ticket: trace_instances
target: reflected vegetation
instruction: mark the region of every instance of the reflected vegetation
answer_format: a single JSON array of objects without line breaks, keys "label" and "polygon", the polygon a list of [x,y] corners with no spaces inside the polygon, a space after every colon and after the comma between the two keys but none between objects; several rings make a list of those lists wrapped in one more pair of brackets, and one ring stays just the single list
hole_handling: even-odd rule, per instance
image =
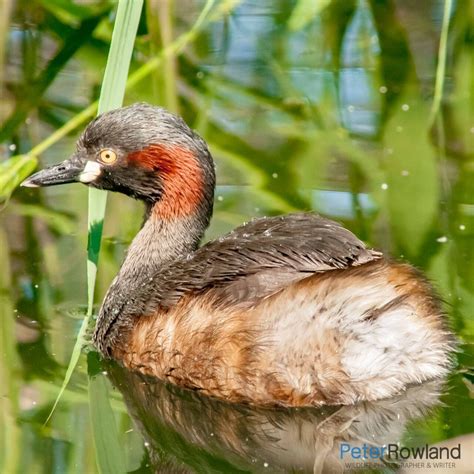
[{"label": "reflected vegetation", "polygon": [[[36,190],[16,189],[18,182],[36,166],[59,162],[73,151],[74,143],[88,116],[80,113],[97,99],[113,26],[115,3],[107,1],[37,0],[0,1],[0,204],[0,473],[97,472],[97,459],[119,459],[122,472],[308,472],[338,467],[334,453],[340,441],[425,445],[472,433],[474,307],[474,2],[467,0],[452,2],[448,34],[446,67],[439,113],[431,119],[444,1],[374,0],[216,0],[199,33],[187,35],[207,2],[200,0],[146,0],[130,72],[137,79],[127,92],[126,104],[142,100],[162,105],[178,113],[206,139],[217,164],[218,184],[213,222],[205,238],[211,239],[256,216],[311,209],[341,222],[372,246],[420,267],[443,297],[448,318],[460,341],[459,364],[444,387],[431,384],[415,387],[399,398],[361,406],[318,410],[270,411],[230,406],[155,382],[150,383],[117,368],[100,366],[93,354],[83,357],[50,423],[44,425],[62,381],[86,309],[86,188],[80,185]],[[140,205],[120,195],[110,195],[98,276],[98,303],[105,293],[142,218]],[[53,134],[66,125],[69,132],[58,141]],[[185,38],[186,46],[179,55],[176,45]],[[114,390],[103,371],[108,371],[118,390]],[[27,155],[34,146],[38,156]]]}]

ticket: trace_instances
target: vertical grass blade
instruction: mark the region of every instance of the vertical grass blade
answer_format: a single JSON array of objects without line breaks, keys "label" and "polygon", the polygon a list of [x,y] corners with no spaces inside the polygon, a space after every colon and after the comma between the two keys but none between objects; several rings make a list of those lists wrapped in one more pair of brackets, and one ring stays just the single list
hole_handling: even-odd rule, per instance
[{"label": "vertical grass blade", "polygon": [[452,7],[452,0],[445,0],[441,33],[438,54],[438,60],[436,74],[434,93],[433,101],[428,122],[429,128],[433,125],[440,108],[444,85],[445,73],[447,54],[447,49],[448,33]]},{"label": "vertical grass blade", "polygon": [[16,348],[14,308],[12,298],[12,288],[8,241],[6,233],[0,228],[0,285],[0,376],[2,395],[0,399],[0,472],[4,473],[19,472],[19,466],[21,459],[22,433],[18,419],[19,417],[20,380],[18,375],[21,371],[21,365]]},{"label": "vertical grass blade", "polygon": [[[99,114],[121,107],[123,102],[132,53],[143,4],[143,0],[119,0],[117,14],[112,37],[111,44],[99,100],[98,109]],[[107,383],[103,374],[89,376],[89,406],[97,465],[100,472],[113,474],[125,472],[125,466],[123,454],[119,443],[117,428],[113,412],[110,406]],[[88,307],[85,325],[92,314],[95,285],[107,196],[106,192],[90,188],[89,193],[87,278],[88,286]]]},{"label": "vertical grass blade", "polygon": [[[111,44],[99,100],[98,112],[102,113],[121,106],[123,101],[132,52],[143,3],[143,0],[119,0],[117,14],[113,32]],[[76,341],[61,389],[45,424],[48,422],[68,384],[79,358],[84,341],[84,337],[93,308],[93,300],[103,223],[106,205],[106,192],[90,189],[89,193],[88,236],[88,259],[87,270],[88,292],[88,309]]]},{"label": "vertical grass blade", "polygon": [[108,382],[105,376],[101,371],[102,369],[98,354],[94,352],[88,353],[89,397],[89,408],[95,452],[96,462],[98,469],[101,474],[121,474],[126,472],[125,457],[119,442],[119,435],[115,418],[110,402]]},{"label": "vertical grass blade", "polygon": [[[98,109],[99,114],[121,107],[125,93],[127,78],[137,30],[143,4],[143,0],[119,0],[117,14],[112,37],[111,45],[106,67],[99,100]],[[107,193],[90,187],[89,192],[89,204],[88,227],[89,231],[87,276],[88,282],[88,317],[92,314],[93,299],[97,270],[97,264],[99,255]]]},{"label": "vertical grass blade", "polygon": [[90,412],[97,465],[101,474],[116,474],[125,473],[126,469],[123,451],[118,441],[118,431],[114,413],[111,407],[109,399],[109,395],[106,378],[102,375],[90,378],[89,387]]}]

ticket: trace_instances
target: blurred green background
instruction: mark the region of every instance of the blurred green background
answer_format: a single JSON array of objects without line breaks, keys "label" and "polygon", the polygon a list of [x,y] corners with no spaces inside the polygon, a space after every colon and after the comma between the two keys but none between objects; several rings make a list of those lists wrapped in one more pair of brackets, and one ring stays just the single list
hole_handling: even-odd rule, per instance
[{"label": "blurred green background", "polygon": [[[199,31],[191,30],[206,2],[200,0],[145,0],[130,71],[135,83],[127,90],[126,104],[145,100],[177,112],[206,139],[217,164],[218,184],[213,221],[206,238],[212,238],[253,217],[311,209],[341,222],[371,245],[421,268],[440,292],[451,324],[461,340],[459,364],[442,393],[443,404],[405,425],[398,438],[406,443],[436,442],[472,432],[474,294],[474,3],[470,0],[215,0]],[[117,6],[111,1],[77,0],[1,0],[0,5],[0,392],[0,472],[96,472],[97,441],[101,427],[112,432],[115,454],[123,457],[123,472],[278,472],[262,454],[234,453],[188,437],[158,424],[157,435],[169,429],[168,437],[151,442],[132,421],[119,392],[112,389],[105,416],[91,425],[87,368],[95,365],[84,356],[50,423],[43,425],[58,392],[86,308],[87,188],[79,185],[36,190],[14,189],[33,168],[61,161],[69,155],[85,123],[80,113],[98,98]],[[120,265],[124,250],[141,224],[141,205],[121,195],[109,195],[97,289],[99,302]],[[437,70],[443,16],[448,20],[445,71]],[[188,395],[171,392],[177,411]],[[66,124],[70,132],[58,141],[52,134]],[[239,414],[245,421],[253,416],[248,410]],[[204,429],[197,414],[192,426]],[[236,428],[234,436],[241,441],[246,437]],[[23,156],[39,145],[34,155]],[[104,375],[99,382],[110,386]]]}]

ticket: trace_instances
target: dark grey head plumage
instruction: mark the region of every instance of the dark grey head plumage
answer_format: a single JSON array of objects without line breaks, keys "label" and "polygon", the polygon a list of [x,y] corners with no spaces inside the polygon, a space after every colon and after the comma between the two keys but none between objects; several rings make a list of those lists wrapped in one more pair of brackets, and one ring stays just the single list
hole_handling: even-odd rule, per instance
[{"label": "dark grey head plumage", "polygon": [[88,184],[94,187],[122,193],[152,204],[162,196],[163,188],[163,177],[160,172],[161,165],[158,155],[154,166],[144,166],[145,162],[139,159],[131,160],[129,156],[145,151],[154,145],[164,149],[189,151],[196,159],[202,172],[202,181],[205,200],[212,202],[215,183],[215,177],[213,160],[203,139],[198,135],[179,117],[162,108],[144,103],[137,103],[130,106],[114,110],[99,116],[90,123],[78,140],[76,154],[82,159],[97,159],[101,150],[110,148],[117,153],[118,159],[114,166],[106,167],[100,178]]},{"label": "dark grey head plumage", "polygon": [[170,165],[175,160],[176,169],[186,173],[186,168],[180,161],[183,157],[192,156],[196,165],[195,171],[199,172],[201,189],[203,198],[203,208],[199,211],[204,214],[211,214],[215,180],[215,176],[213,160],[203,139],[187,126],[184,120],[162,108],[144,103],[137,103],[130,106],[117,109],[103,114],[91,121],[77,142],[76,152],[66,161],[40,171],[24,182],[24,186],[34,187],[79,182],[101,189],[123,193],[152,205],[162,198],[165,187],[163,171],[170,171]]},{"label": "dark grey head plumage", "polygon": [[181,117],[175,115],[163,108],[145,103],[136,103],[130,106],[120,108],[100,115],[91,121],[78,140],[78,149],[91,151],[114,146],[127,153],[138,151],[144,149],[149,145],[159,143],[184,146],[198,153],[206,146],[203,140],[194,132],[188,126]]}]

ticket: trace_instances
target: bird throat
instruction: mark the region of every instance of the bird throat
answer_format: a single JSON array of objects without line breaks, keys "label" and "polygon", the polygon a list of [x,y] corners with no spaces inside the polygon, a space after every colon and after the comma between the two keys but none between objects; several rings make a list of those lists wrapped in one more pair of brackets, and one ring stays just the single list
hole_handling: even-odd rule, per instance
[{"label": "bird throat", "polygon": [[205,230],[195,215],[179,217],[172,219],[162,219],[153,208],[148,213],[148,218],[141,229],[133,240],[127,252],[126,257],[117,278],[133,278],[141,274],[155,273],[177,259],[183,258],[188,254],[196,250]]},{"label": "bird throat", "polygon": [[148,218],[130,245],[123,263],[118,274],[112,283],[106,295],[101,308],[94,333],[94,341],[103,355],[110,355],[111,350],[127,332],[127,328],[133,324],[134,317],[143,315],[147,313],[147,303],[150,297],[149,293],[160,284],[160,272],[166,267],[194,252],[197,248],[206,228],[197,215],[167,219],[160,219],[152,208],[147,211]]}]

